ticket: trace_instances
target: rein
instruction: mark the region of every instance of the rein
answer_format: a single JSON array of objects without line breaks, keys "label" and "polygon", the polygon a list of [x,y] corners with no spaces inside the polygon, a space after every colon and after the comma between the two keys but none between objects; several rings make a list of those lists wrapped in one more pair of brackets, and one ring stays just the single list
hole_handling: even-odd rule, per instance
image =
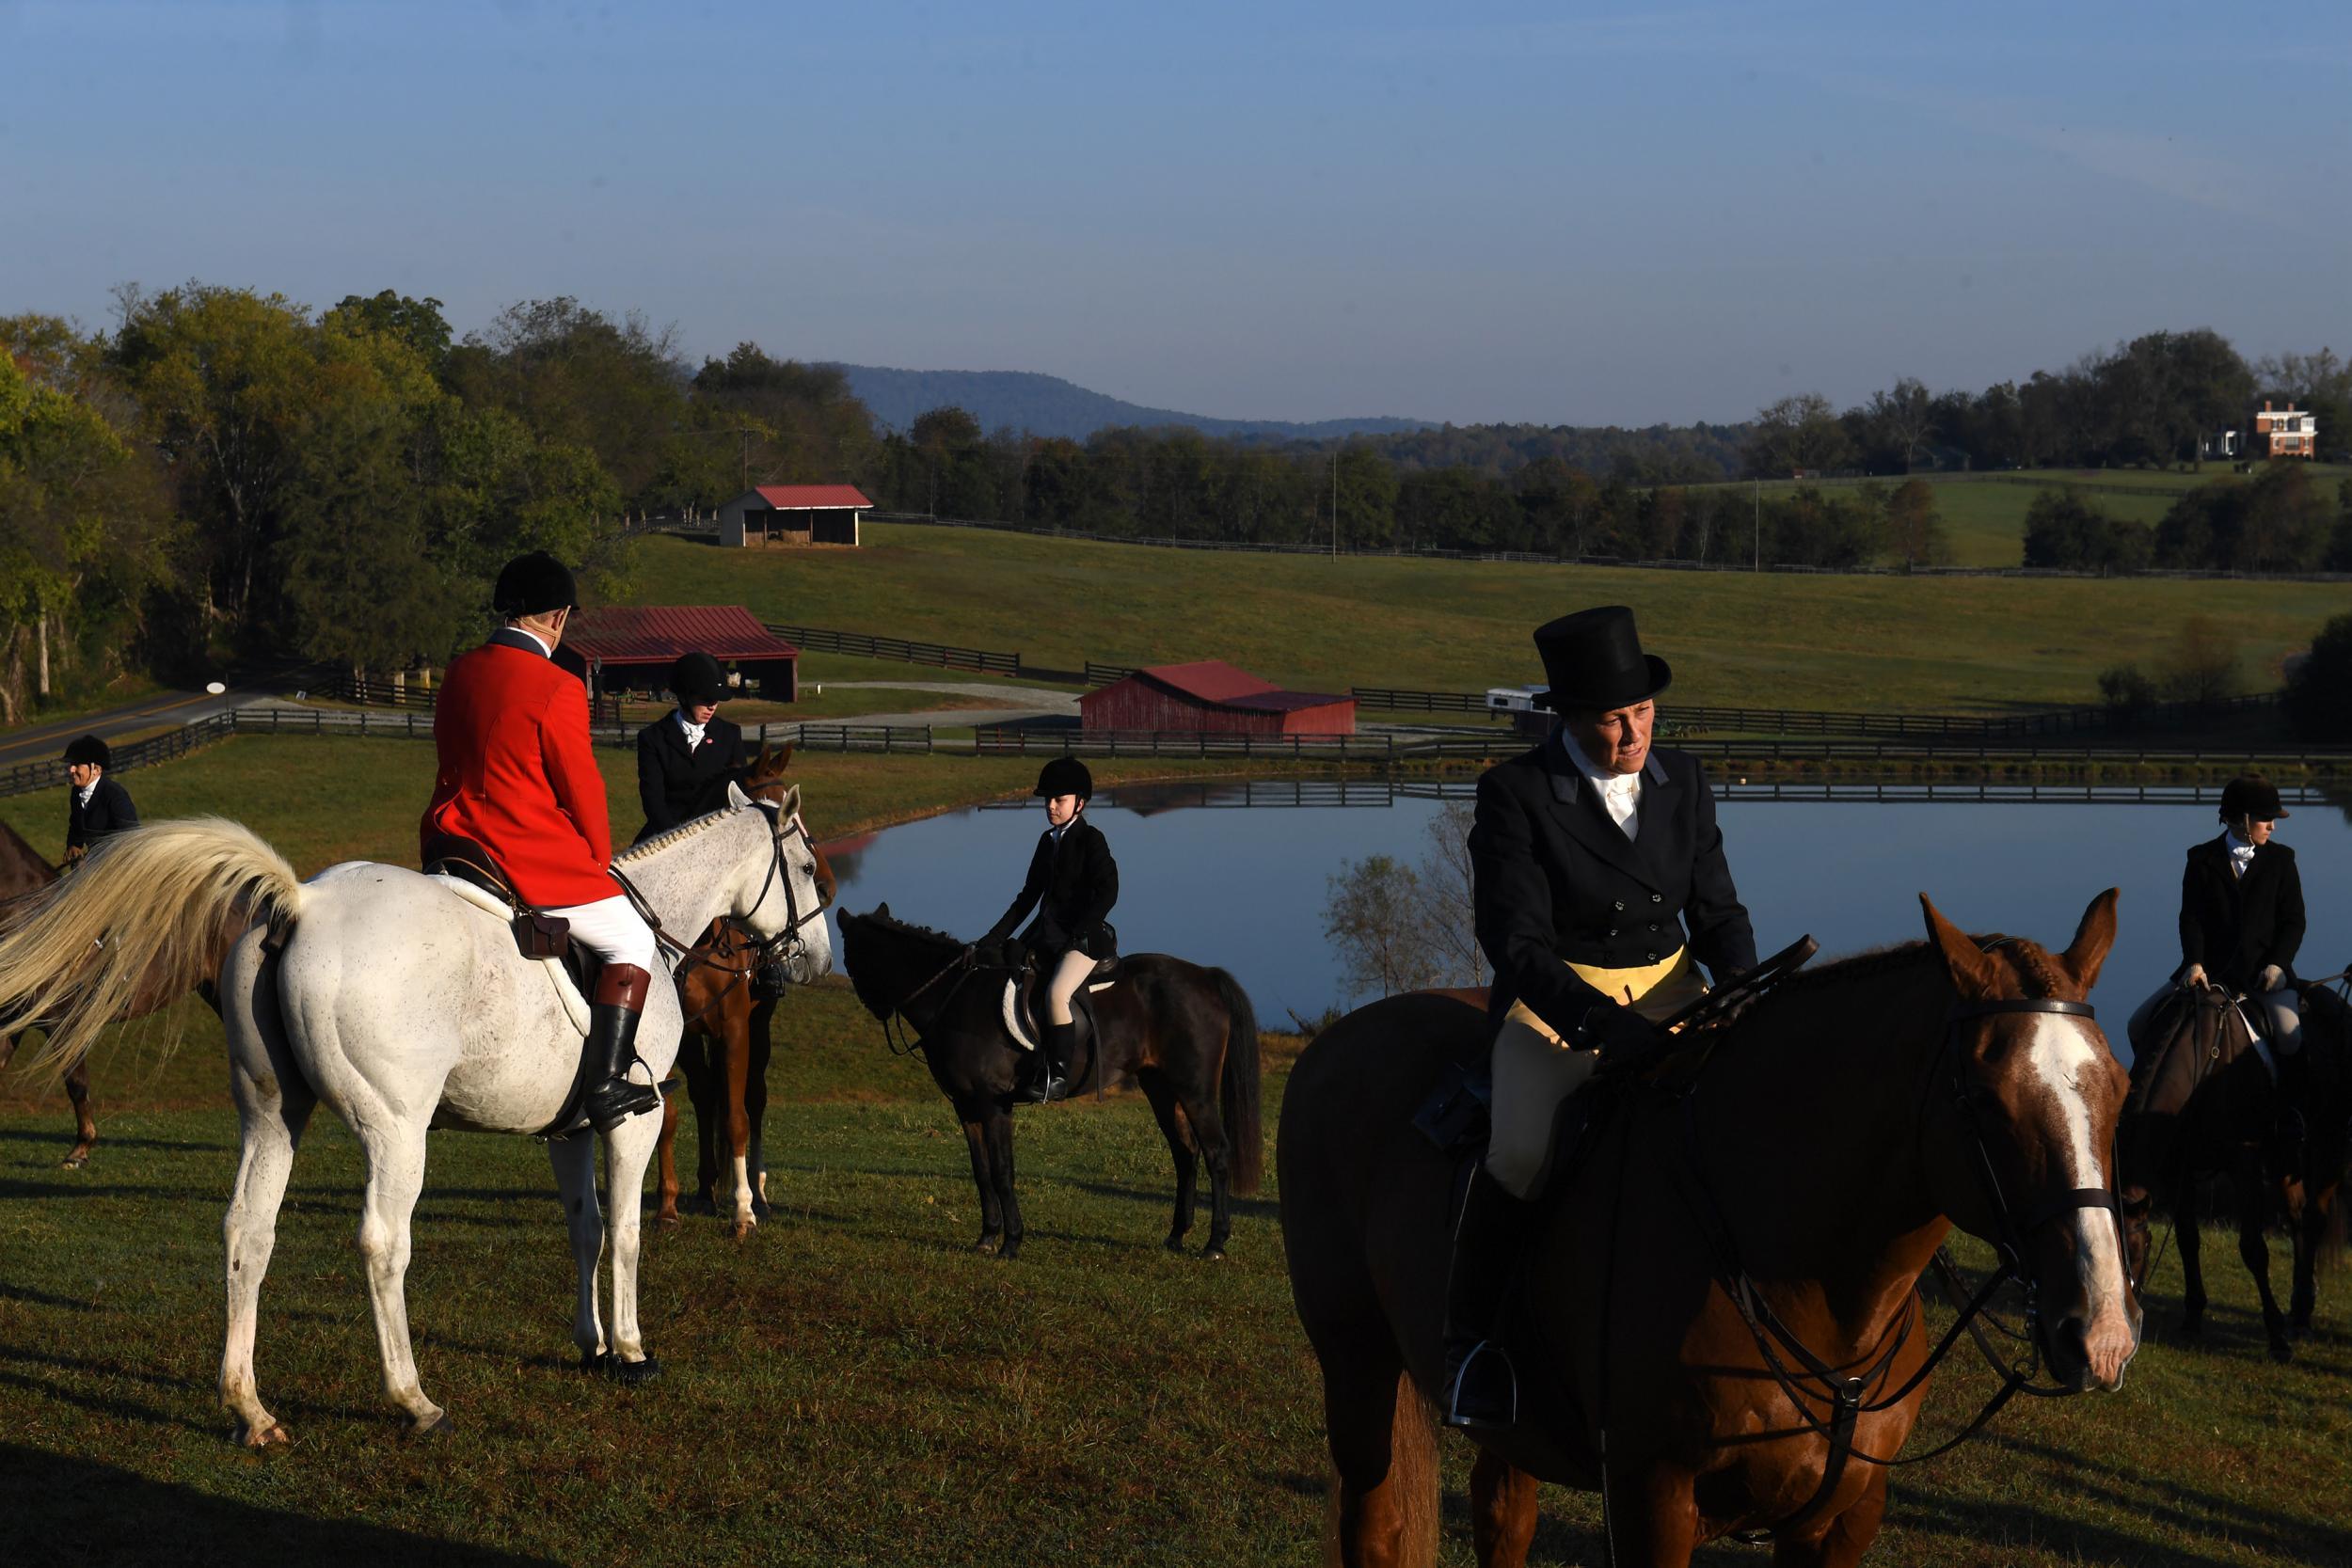
[{"label": "rein", "polygon": [[[1813,1517],[1832,1497],[1850,1460],[1888,1469],[1936,1458],[1976,1435],[2017,1393],[2059,1398],[2078,1390],[2033,1384],[2041,1370],[2037,1285],[2024,1270],[2023,1240],[2061,1215],[2085,1208],[2106,1209],[2117,1224],[2120,1254],[2122,1226],[2117,1197],[2110,1189],[2075,1189],[2046,1200],[2020,1218],[2000,1186],[1956,1046],[1964,1023],[1983,1017],[2032,1013],[2093,1019],[2090,1004],[2042,998],[1955,1003],[1947,1013],[1943,1039],[1928,1074],[1948,1060],[1954,1100],[1975,1148],[1974,1169],[1995,1215],[1997,1267],[1971,1295],[1944,1247],[1931,1260],[1959,1315],[1913,1374],[1892,1392],[1875,1397],[1921,1321],[1922,1304],[1915,1285],[1906,1310],[1880,1338],[1884,1346],[1859,1373],[1846,1373],[1814,1354],[1776,1313],[1739,1257],[1734,1236],[1703,1170],[1693,1093],[1684,1095],[1685,1167],[1704,1206],[1692,1204],[1700,1232],[1716,1255],[1718,1284],[1740,1314],[1767,1369],[1806,1429],[1830,1446],[1821,1480],[1807,1502],[1766,1529],[1782,1532]],[[1874,1456],[1853,1446],[1858,1419],[1898,1406],[1918,1389],[1946,1359],[1966,1331],[2003,1383],[1959,1433],[1925,1452],[1899,1458]],[[2026,1317],[2023,1330],[2009,1330],[1989,1309],[1995,1293],[2013,1280],[2024,1287]],[[2008,1362],[1987,1338],[1979,1319],[2029,1347],[2023,1362]],[[1827,1418],[1816,1417],[1808,1402],[1829,1405]]]},{"label": "rein", "polygon": [[[806,942],[801,931],[811,922],[822,916],[824,905],[820,898],[806,913],[801,911],[790,874],[784,865],[784,847],[788,838],[810,842],[804,823],[797,812],[786,822],[778,803],[754,798],[751,803],[779,819],[771,836],[771,861],[757,895],[750,907],[755,911],[766,901],[771,886],[782,885],[787,910],[787,923],[772,936],[763,939],[754,938],[749,952],[757,956],[746,974],[775,963],[788,962],[805,951]],[[674,972],[691,958],[695,965],[732,969],[710,957],[694,958],[696,946],[679,942],[665,929],[657,911],[634,883],[616,866],[608,866],[608,872],[652,931],[660,949],[670,955],[669,966]]]},{"label": "rein", "polygon": [[[976,949],[967,945],[948,964],[896,1001],[882,1021],[885,1045],[893,1055],[907,1055],[924,1049],[921,1037],[909,1035],[906,1025],[914,1022],[906,1012],[907,1006],[951,974],[959,974],[958,982],[942,1000],[941,1006],[952,1000],[962,981],[977,969]],[[894,1022],[898,1025],[896,1037],[893,1032]]]}]

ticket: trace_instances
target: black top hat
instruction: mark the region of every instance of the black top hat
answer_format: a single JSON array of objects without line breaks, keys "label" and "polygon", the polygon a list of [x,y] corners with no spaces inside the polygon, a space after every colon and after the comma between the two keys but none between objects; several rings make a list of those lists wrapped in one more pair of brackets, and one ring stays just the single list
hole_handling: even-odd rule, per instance
[{"label": "black top hat", "polygon": [[672,664],[668,679],[669,689],[683,702],[716,705],[725,694],[724,677],[717,661],[707,653],[696,651],[681,655]]},{"label": "black top hat", "polygon": [[492,605],[498,614],[513,619],[577,607],[577,591],[571,572],[560,561],[544,551],[534,551],[508,562],[498,576]]},{"label": "black top hat", "polygon": [[94,735],[86,735],[69,743],[64,754],[64,760],[70,765],[93,765],[103,768],[111,768],[110,749],[106,742]]},{"label": "black top hat", "polygon": [[2260,775],[2249,774],[2233,779],[2223,788],[2218,815],[2226,821],[2233,822],[2240,818],[2249,818],[2256,821],[2271,821],[2290,816],[2282,807],[2279,792],[2274,784]]},{"label": "black top hat", "polygon": [[1533,635],[1549,683],[1548,689],[1534,699],[1535,705],[1558,710],[1603,711],[1628,706],[1653,697],[1669,686],[1672,674],[1666,661],[1642,652],[1631,609],[1622,606],[1604,606],[1572,613],[1540,626]]}]

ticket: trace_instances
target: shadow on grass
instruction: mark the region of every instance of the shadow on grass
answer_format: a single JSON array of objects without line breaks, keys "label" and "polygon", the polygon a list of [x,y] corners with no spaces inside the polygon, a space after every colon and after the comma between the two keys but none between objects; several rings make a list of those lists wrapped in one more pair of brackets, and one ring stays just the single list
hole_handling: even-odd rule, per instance
[{"label": "shadow on grass", "polygon": [[[1155,1192],[1104,1182],[1083,1180],[1071,1181],[1064,1184],[1092,1196],[1117,1198],[1166,1208],[1172,1207],[1174,1196],[1172,1175],[1169,1185]],[[1228,1199],[1233,1215],[1252,1215],[1273,1218],[1279,1214],[1279,1203],[1271,1198],[1232,1196]],[[1200,1185],[1198,1202],[1200,1216],[1196,1224],[1205,1224],[1208,1211],[1208,1197],[1205,1180]]]},{"label": "shadow on grass", "polygon": [[[2064,1484],[2070,1496],[2106,1503],[2120,1512],[2169,1526],[2188,1535],[2220,1537],[2240,1544],[2249,1544],[2280,1560],[2310,1563],[2352,1561],[2352,1533],[2320,1521],[2283,1515],[2250,1506],[2241,1499],[2183,1484],[2176,1477],[2146,1478],[2089,1461],[2080,1453],[2030,1438],[2002,1434],[1987,1439],[1993,1446],[2051,1465],[2065,1476]],[[2100,1550],[2090,1538],[2104,1532],[2060,1517],[2032,1526],[2030,1539],[2065,1544],[2080,1556],[2095,1557]],[[1983,1505],[2028,1512],[2023,1505]],[[2204,1558],[2166,1559],[2186,1562],[2206,1562]],[[2069,1541],[2067,1526],[2083,1532]]]},{"label": "shadow on grass", "polygon": [[[233,1142],[179,1140],[107,1133],[103,1129],[98,1144],[106,1149],[152,1149],[186,1153],[208,1152],[234,1148]],[[16,1142],[45,1144],[72,1143],[72,1133],[25,1128],[22,1129],[0,1129],[0,1143]]]},{"label": "shadow on grass", "polygon": [[188,1486],[157,1481],[114,1466],[0,1443],[0,1512],[18,1521],[38,1521],[40,1554],[46,1560],[93,1565],[169,1562],[180,1565],[332,1561],[342,1568],[362,1564],[446,1564],[470,1568],[550,1561],[367,1524],[312,1519],[213,1497]]}]

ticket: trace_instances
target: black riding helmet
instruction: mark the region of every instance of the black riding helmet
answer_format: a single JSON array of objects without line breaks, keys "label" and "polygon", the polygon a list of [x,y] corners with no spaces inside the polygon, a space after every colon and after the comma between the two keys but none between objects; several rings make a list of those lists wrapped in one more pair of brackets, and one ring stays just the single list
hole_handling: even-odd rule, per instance
[{"label": "black riding helmet", "polygon": [[1090,800],[1092,785],[1090,772],[1081,760],[1071,756],[1058,756],[1048,761],[1041,770],[1032,796],[1049,800],[1063,795],[1074,795],[1083,802]]},{"label": "black riding helmet", "polygon": [[2290,815],[2282,807],[2279,792],[2275,784],[2260,775],[2249,774],[2232,780],[2222,790],[2218,815],[2226,823],[2247,818],[2256,821],[2268,821],[2285,818]]},{"label": "black riding helmet", "polygon": [[92,765],[103,768],[111,768],[111,752],[107,743],[94,735],[86,735],[69,743],[63,757],[67,765]]},{"label": "black riding helmet", "polygon": [[493,608],[501,617],[519,618],[577,607],[577,590],[571,571],[559,561],[545,551],[534,551],[509,561],[499,574],[493,596]]},{"label": "black riding helmet", "polygon": [[682,654],[674,661],[669,673],[669,689],[684,703],[716,705],[726,695],[723,674],[716,659],[707,653],[698,651]]}]

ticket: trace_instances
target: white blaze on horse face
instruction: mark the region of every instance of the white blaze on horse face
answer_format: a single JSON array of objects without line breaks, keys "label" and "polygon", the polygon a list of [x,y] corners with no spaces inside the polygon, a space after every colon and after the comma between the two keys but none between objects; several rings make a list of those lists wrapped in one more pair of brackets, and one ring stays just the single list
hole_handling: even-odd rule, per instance
[{"label": "white blaze on horse face", "polygon": [[[2090,1086],[2101,1078],[2101,1051],[2092,1034],[2075,1020],[2056,1014],[2039,1017],[2026,1059],[2031,1074],[2046,1090],[2059,1113],[2064,1180],[2074,1189],[2103,1188],[2111,1185],[2094,1141]],[[2101,1210],[2078,1210],[2076,1265],[2088,1309],[2087,1348],[2091,1377],[2098,1387],[2116,1388],[2137,1342],[2128,1313],[2128,1291],[2116,1229]]]}]

